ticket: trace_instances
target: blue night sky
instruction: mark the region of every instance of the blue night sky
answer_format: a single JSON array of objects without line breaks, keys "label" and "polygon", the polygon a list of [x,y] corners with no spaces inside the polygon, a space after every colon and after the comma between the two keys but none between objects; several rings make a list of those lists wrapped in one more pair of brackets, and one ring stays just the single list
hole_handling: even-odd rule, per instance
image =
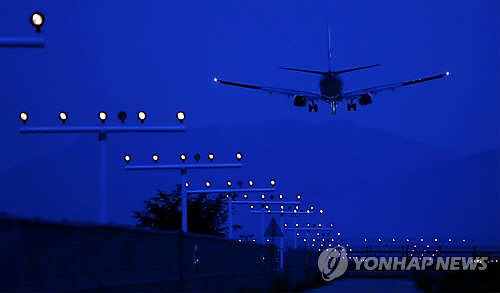
[{"label": "blue night sky", "polygon": [[[26,111],[30,114],[29,126],[60,125],[57,114],[65,110],[69,115],[68,125],[98,125],[97,112],[108,111],[110,124],[119,125],[116,115],[120,110],[129,112],[128,125],[140,125],[135,117],[138,110],[147,111],[147,125],[176,125],[175,112],[186,111],[186,132],[182,134],[109,134],[108,167],[111,218],[114,223],[135,224],[131,211],[141,208],[157,189],[171,190],[180,179],[175,171],[133,172],[124,170],[123,154],[131,154],[133,163],[150,163],[152,153],[159,153],[161,162],[177,162],[179,153],[215,153],[218,162],[232,161],[237,150],[244,154],[244,168],[238,171],[190,172],[191,186],[201,186],[206,179],[223,188],[226,178],[234,181],[254,179],[260,187],[275,177],[280,192],[289,198],[301,193],[305,203],[326,209],[323,216],[311,216],[310,222],[334,223],[347,238],[424,236],[433,237],[463,236],[478,241],[499,237],[499,30],[498,1],[386,1],[382,3],[362,1],[253,1],[243,4],[237,1],[195,2],[183,1],[30,1],[1,2],[0,36],[36,36],[28,18],[34,10],[43,12],[47,20],[40,35],[46,38],[46,47],[42,49],[0,48],[0,129],[2,133],[0,211],[16,216],[83,221],[97,221],[99,148],[97,136],[88,134],[52,135],[19,134],[19,112]],[[278,70],[281,66],[327,70],[327,23],[332,27],[333,61],[335,70],[379,63],[383,66],[342,75],[346,91],[418,78],[450,71],[450,77],[376,95],[372,105],[358,108],[358,112],[347,112],[345,103],[340,105],[336,116],[332,116],[328,104],[320,103],[318,113],[308,113],[306,108],[295,108],[286,97],[245,89],[222,86],[213,82],[214,77],[254,84],[318,92],[318,75]],[[255,232],[256,218],[242,207],[236,211],[235,223],[244,226],[244,232]]]}]

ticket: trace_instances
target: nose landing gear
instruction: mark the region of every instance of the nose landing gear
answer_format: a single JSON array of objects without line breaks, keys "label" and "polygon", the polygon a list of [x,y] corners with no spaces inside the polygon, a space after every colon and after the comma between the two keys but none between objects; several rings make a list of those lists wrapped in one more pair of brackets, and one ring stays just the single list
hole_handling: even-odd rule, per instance
[{"label": "nose landing gear", "polygon": [[331,104],[332,111],[332,115],[336,115],[336,104],[337,103],[333,102]]}]

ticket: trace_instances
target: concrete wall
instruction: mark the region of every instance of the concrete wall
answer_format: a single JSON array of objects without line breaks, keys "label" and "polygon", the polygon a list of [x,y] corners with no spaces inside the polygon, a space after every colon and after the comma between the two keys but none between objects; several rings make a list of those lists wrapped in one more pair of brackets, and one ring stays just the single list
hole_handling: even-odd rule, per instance
[{"label": "concrete wall", "polygon": [[284,260],[285,272],[279,272],[279,252],[273,247],[240,242],[208,236],[167,232],[147,231],[129,227],[105,226],[86,224],[52,223],[20,219],[2,218],[0,222],[0,291],[106,291],[127,290],[156,291],[248,291],[278,289],[292,289],[306,285],[320,276],[316,266],[317,254],[310,251],[296,250],[286,251]]}]

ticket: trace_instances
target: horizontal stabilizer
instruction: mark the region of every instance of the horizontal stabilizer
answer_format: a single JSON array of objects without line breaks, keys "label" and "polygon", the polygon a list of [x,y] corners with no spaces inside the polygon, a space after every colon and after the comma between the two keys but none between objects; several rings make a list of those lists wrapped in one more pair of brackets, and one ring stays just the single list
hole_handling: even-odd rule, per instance
[{"label": "horizontal stabilizer", "polygon": [[374,64],[376,65],[372,65],[354,68],[337,71],[329,72],[323,71],[319,71],[303,69],[292,68],[284,67],[280,67],[280,69],[296,71],[310,73],[324,75],[329,75],[340,74],[358,70],[370,68],[378,66],[380,66],[380,64]]}]

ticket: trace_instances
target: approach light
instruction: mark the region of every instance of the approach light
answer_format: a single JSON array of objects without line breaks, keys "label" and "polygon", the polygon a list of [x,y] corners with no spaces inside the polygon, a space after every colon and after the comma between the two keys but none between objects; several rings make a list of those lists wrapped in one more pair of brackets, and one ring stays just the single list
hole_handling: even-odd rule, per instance
[{"label": "approach light", "polygon": [[118,113],[118,119],[121,121],[122,125],[125,121],[127,117],[127,116],[126,112],[122,111]]},{"label": "approach light", "polygon": [[100,111],[98,116],[102,123],[104,123],[107,118],[107,113],[102,111]]},{"label": "approach light", "polygon": [[218,79],[216,77],[213,79],[215,83],[216,81],[217,83]]},{"label": "approach light", "polygon": [[314,210],[314,206],[312,205],[311,204],[310,210]]},{"label": "approach light", "polygon": [[464,238],[463,240],[464,244],[466,241]]},{"label": "approach light", "polygon": [[365,237],[364,242],[367,242],[367,239]]},{"label": "approach light", "polygon": [[265,199],[265,195],[263,193],[261,196],[262,201],[263,200]]},{"label": "approach light", "polygon": [[419,240],[422,242],[425,240],[422,238]]},{"label": "approach light", "polygon": [[242,154],[238,152],[237,154],[236,152],[236,157],[238,161],[241,161],[242,157]]},{"label": "approach light", "polygon": [[451,74],[447,71],[446,74],[448,76]]},{"label": "approach light", "polygon": [[231,187],[232,186],[232,182],[231,181],[227,181],[226,183],[228,187]]},{"label": "approach light", "polygon": [[248,182],[249,186],[253,186],[254,185],[254,181],[253,180],[249,180]]},{"label": "approach light", "polygon": [[299,227],[299,225],[300,224],[296,223],[296,227]]},{"label": "approach light", "polygon": [[266,205],[265,208],[268,209],[269,209],[269,205]]},{"label": "approach light", "polygon": [[310,213],[310,210],[309,209],[305,212]]},{"label": "approach light", "polygon": [[68,117],[67,113],[65,112],[60,112],[59,115],[59,119],[62,121],[63,125],[66,121]]},{"label": "approach light", "polygon": [[397,241],[393,238],[392,241],[393,242]]},{"label": "approach light", "polygon": [[23,123],[24,125],[28,119],[28,114],[25,112],[21,112],[19,116],[20,119]]},{"label": "approach light", "polygon": [[301,195],[299,193],[297,196],[297,200],[300,200],[301,199]]},{"label": "approach light", "polygon": [[321,222],[319,225],[318,223],[318,227],[322,227],[322,226]]},{"label": "approach light", "polygon": [[211,185],[212,184],[208,181],[207,182],[206,180],[205,185],[208,189]]},{"label": "approach light", "polygon": [[297,210],[292,211],[295,213],[297,213]]},{"label": "approach light", "polygon": [[214,154],[212,153],[211,152],[208,156],[209,160],[212,162],[214,159]]},{"label": "approach light", "polygon": [[447,240],[450,242],[453,240],[450,238]]},{"label": "approach light", "polygon": [[225,198],[229,198],[229,194],[224,195],[227,197]]},{"label": "approach light", "polygon": [[270,182],[271,186],[274,186],[276,183],[277,182],[273,179],[271,179]]},{"label": "approach light", "polygon": [[320,214],[323,214],[324,211],[321,209],[319,211]]},{"label": "approach light", "polygon": [[307,223],[307,227],[310,227],[310,225],[311,224]]},{"label": "approach light", "polygon": [[44,23],[45,19],[43,14],[39,12],[36,12],[31,15],[30,21],[33,26],[35,26],[36,30],[36,32],[40,32],[41,28],[41,27]]},{"label": "approach light", "polygon": [[187,188],[189,187],[189,183],[187,181],[185,184],[186,189]]},{"label": "approach light", "polygon": [[409,242],[411,240],[407,239],[406,238],[406,242]]},{"label": "approach light", "polygon": [[160,157],[156,154],[155,153],[152,157],[153,160],[156,164],[157,162],[159,158]]},{"label": "approach light", "polygon": [[180,123],[184,123],[183,122],[185,118],[185,113],[181,111],[180,110],[177,114],[177,119],[178,119]]},{"label": "approach light", "polygon": [[281,204],[280,209],[283,210],[284,208],[283,204],[282,206]]},{"label": "approach light", "polygon": [[339,232],[336,234],[339,236],[342,234]]},{"label": "approach light", "polygon": [[127,164],[129,163],[131,159],[130,155],[126,155],[125,154],[124,159]]},{"label": "approach light", "polygon": [[181,154],[180,157],[181,161],[184,162],[185,162],[187,158],[185,154]]},{"label": "approach light", "polygon": [[201,158],[200,154],[196,153],[194,156],[194,160],[197,162],[199,162],[200,158]]},{"label": "approach light", "polygon": [[296,208],[294,209],[299,210],[299,206],[298,205],[294,207]]},{"label": "approach light", "polygon": [[141,112],[138,112],[137,116],[138,118],[141,122],[141,123],[145,123],[144,122],[147,116],[145,112],[143,111],[139,111]]},{"label": "approach light", "polygon": [[249,197],[247,196],[249,195],[245,194],[243,196],[245,200]]},{"label": "approach light", "polygon": [[253,209],[254,209],[254,205],[250,205],[250,208]]},{"label": "approach light", "polygon": [[433,240],[436,242],[439,240],[436,238]]},{"label": "approach light", "polygon": [[378,241],[379,242],[383,241],[379,238]]},{"label": "approach light", "polygon": [[280,200],[284,199],[283,198],[283,194],[280,194],[279,197]]},{"label": "approach light", "polygon": [[286,223],[284,223],[284,227],[287,227],[289,225]]}]

